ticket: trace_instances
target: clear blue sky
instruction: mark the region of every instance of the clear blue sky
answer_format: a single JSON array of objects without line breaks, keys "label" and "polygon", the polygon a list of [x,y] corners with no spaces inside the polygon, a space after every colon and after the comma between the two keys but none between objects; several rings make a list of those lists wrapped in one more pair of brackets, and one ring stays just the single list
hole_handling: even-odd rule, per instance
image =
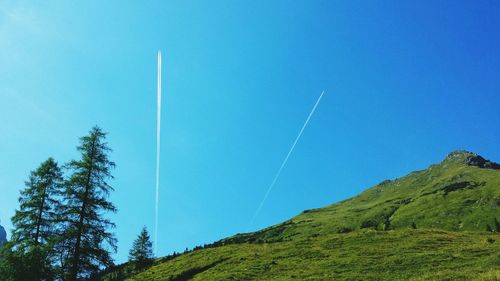
[{"label": "clear blue sky", "polygon": [[112,217],[117,224],[116,234],[119,241],[118,263],[124,261],[133,240],[145,224],[152,232],[154,209],[156,90],[156,51],[162,49],[164,62],[164,88],[159,245],[160,255],[209,242],[244,231],[272,179],[320,92],[326,89],[326,94],[253,227],[257,229],[283,221],[306,209],[320,207],[349,197],[385,179],[397,177],[439,161],[449,152],[456,149],[470,150],[499,162],[500,118],[500,8],[497,1],[393,1],[177,1],[52,1],[0,1],[0,220],[9,229],[19,192],[30,171],[51,155],[62,164],[78,156],[75,150],[79,138],[96,123],[109,133],[109,144],[114,150],[111,158],[117,163],[112,184],[116,189],[111,198],[120,211]]}]

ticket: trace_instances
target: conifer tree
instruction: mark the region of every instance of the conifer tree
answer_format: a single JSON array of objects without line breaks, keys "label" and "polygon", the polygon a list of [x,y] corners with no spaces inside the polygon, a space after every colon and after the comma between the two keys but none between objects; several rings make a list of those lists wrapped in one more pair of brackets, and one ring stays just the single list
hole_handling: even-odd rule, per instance
[{"label": "conifer tree", "polygon": [[81,155],[81,159],[72,161],[66,165],[71,174],[65,184],[64,195],[66,203],[60,210],[64,221],[64,232],[59,243],[62,270],[66,275],[64,279],[75,281],[89,276],[99,271],[102,266],[109,266],[113,264],[110,251],[116,252],[116,239],[109,229],[116,226],[105,216],[106,212],[116,212],[116,208],[108,199],[110,192],[114,190],[106,181],[112,178],[111,169],[116,165],[108,159],[108,154],[111,150],[105,141],[106,134],[98,127],[93,127],[87,136],[80,138],[81,143],[77,148]]},{"label": "conifer tree", "polygon": [[63,181],[62,173],[54,159],[49,158],[30,174],[29,180],[25,183],[26,187],[21,193],[19,200],[20,206],[12,219],[13,227],[11,242],[7,245],[10,249],[12,260],[22,261],[15,267],[23,267],[18,270],[26,273],[23,277],[32,280],[44,280],[51,279],[53,251],[52,253],[52,247],[57,228],[56,210],[59,204],[58,195],[60,194]]},{"label": "conifer tree", "polygon": [[145,226],[137,238],[133,243],[133,245],[129,253],[129,261],[135,263],[136,269],[141,269],[150,264],[154,256],[153,257],[152,243],[150,239],[149,232],[148,234],[147,230]]},{"label": "conifer tree", "polygon": [[18,254],[20,253],[15,252],[13,247],[12,242],[6,242],[0,249],[0,276],[2,281],[19,281],[32,280],[33,278],[30,271],[26,260],[23,255]]}]

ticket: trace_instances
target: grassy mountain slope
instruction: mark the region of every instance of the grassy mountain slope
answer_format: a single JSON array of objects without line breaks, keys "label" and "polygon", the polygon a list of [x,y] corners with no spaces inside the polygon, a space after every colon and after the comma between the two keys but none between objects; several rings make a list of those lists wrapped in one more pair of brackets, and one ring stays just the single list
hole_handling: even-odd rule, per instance
[{"label": "grassy mountain slope", "polygon": [[285,222],[254,233],[241,234],[216,242],[213,247],[194,251],[165,262],[161,262],[128,280],[413,280],[500,280],[500,221],[500,166],[475,154],[463,151],[450,153],[441,163],[398,179],[384,182],[350,199],[319,209],[309,210]]},{"label": "grassy mountain slope", "polygon": [[192,280],[240,280],[439,280],[435,277],[441,275],[451,279],[443,280],[458,280],[481,275],[497,274],[500,280],[500,268],[500,239],[499,235],[480,233],[462,233],[432,230],[416,230],[384,231],[364,230],[345,234],[332,234],[310,239],[300,239],[286,242],[255,244],[236,244],[196,251],[178,257],[168,262],[157,265],[128,280]]}]

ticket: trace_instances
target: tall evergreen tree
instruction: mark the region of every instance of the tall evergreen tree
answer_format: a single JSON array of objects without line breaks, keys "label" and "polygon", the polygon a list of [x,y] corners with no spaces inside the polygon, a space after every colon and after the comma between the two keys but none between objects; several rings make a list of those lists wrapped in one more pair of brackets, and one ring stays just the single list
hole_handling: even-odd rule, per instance
[{"label": "tall evergreen tree", "polygon": [[33,276],[28,275],[29,269],[22,256],[15,252],[13,248],[12,242],[8,242],[1,247],[0,248],[0,276],[2,281],[19,281],[32,280]]},{"label": "tall evergreen tree", "polygon": [[7,245],[12,253],[11,257],[18,260],[22,260],[22,264],[15,265],[24,267],[20,271],[25,271],[27,278],[31,280],[44,280],[51,279],[52,247],[57,228],[56,210],[59,204],[58,195],[60,195],[63,179],[61,170],[53,159],[49,158],[30,174],[29,180],[25,183],[26,187],[21,193],[19,200],[20,206],[12,219],[14,229],[12,233],[11,242]]},{"label": "tall evergreen tree", "polygon": [[154,256],[153,257],[152,243],[150,239],[149,232],[148,234],[147,230],[145,226],[137,238],[133,243],[133,245],[129,253],[129,261],[135,263],[136,269],[141,269],[150,264]]},{"label": "tall evergreen tree", "polygon": [[80,138],[81,144],[77,148],[81,155],[81,159],[72,161],[65,166],[72,172],[65,185],[64,195],[66,203],[61,209],[61,213],[64,219],[65,229],[58,247],[63,249],[60,253],[62,269],[67,275],[65,279],[72,281],[87,277],[98,272],[101,266],[108,266],[112,265],[111,251],[116,252],[116,240],[109,229],[116,226],[104,216],[106,212],[116,212],[115,206],[107,200],[110,192],[114,190],[106,181],[112,178],[111,169],[116,165],[108,159],[108,154],[111,150],[105,141],[106,134],[98,127],[93,127],[87,136]]}]

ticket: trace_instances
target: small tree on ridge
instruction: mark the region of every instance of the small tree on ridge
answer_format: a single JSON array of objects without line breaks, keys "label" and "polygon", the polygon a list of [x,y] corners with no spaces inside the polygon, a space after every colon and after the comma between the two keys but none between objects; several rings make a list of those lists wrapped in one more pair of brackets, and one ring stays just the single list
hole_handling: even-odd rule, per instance
[{"label": "small tree on ridge", "polygon": [[146,227],[143,227],[142,231],[134,242],[132,247],[129,253],[129,261],[135,263],[136,269],[141,269],[150,264],[154,258],[153,254],[152,245],[149,234],[147,231]]}]

